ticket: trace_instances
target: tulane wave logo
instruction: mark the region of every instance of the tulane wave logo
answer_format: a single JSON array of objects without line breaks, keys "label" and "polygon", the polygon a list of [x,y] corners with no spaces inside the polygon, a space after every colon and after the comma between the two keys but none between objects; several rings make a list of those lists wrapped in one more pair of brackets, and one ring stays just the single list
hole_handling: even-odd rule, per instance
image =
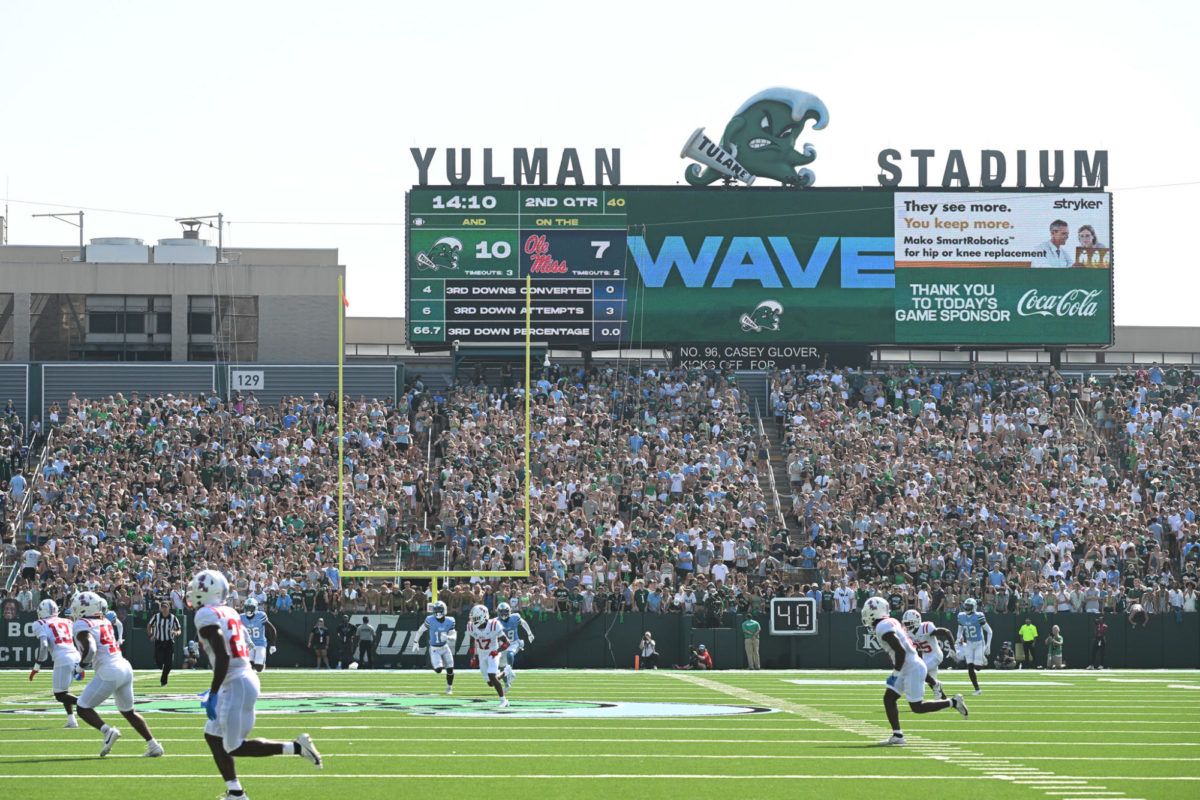
[{"label": "tulane wave logo", "polygon": [[805,167],[817,158],[815,147],[806,143],[798,152],[796,143],[806,124],[812,122],[812,130],[821,130],[828,124],[829,114],[823,102],[814,95],[794,89],[777,87],[767,89],[751,97],[740,106],[726,126],[719,144],[713,142],[698,128],[684,147],[681,157],[691,157],[706,166],[692,165],[685,170],[685,179],[692,185],[707,185],[719,180],[753,183],[754,176],[774,180],[786,186],[804,187],[814,184],[814,173]]},{"label": "tulane wave logo", "polygon": [[[410,715],[471,717],[484,716],[510,716],[544,718],[566,717],[571,718],[618,717],[635,718],[698,717],[737,715],[770,712],[769,708],[712,704],[539,700],[512,700],[509,708],[497,709],[494,697],[454,697],[399,693],[319,692],[315,693],[267,693],[259,697],[256,706],[257,714],[353,713],[368,711],[393,711]],[[202,714],[204,710],[193,695],[155,695],[137,699],[136,708],[139,712]],[[0,703],[0,713],[16,714],[61,715],[63,707],[57,702],[38,701],[31,703]]]}]

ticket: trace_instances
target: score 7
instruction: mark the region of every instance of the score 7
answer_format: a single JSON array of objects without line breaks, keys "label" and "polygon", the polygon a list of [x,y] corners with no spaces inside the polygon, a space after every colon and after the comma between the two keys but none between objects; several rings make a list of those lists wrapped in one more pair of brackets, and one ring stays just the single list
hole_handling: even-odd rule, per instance
[{"label": "score 7", "polygon": [[604,254],[611,245],[611,241],[605,240],[598,241],[594,240],[590,242],[590,246],[596,249],[595,258],[598,259],[602,259]]}]

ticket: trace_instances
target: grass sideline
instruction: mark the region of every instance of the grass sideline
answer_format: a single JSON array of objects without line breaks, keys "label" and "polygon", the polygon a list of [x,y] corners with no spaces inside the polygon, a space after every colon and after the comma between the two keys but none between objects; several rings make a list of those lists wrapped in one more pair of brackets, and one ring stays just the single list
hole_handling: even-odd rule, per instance
[{"label": "grass sideline", "polygon": [[[1020,798],[1114,800],[1193,798],[1200,789],[1200,674],[1194,671],[982,672],[983,696],[968,696],[970,719],[948,712],[919,717],[902,711],[902,721],[912,741],[907,748],[881,748],[883,672],[728,672],[528,671],[520,673],[511,693],[516,713],[495,713],[493,696],[474,670],[458,672],[455,701],[477,700],[479,716],[420,715],[390,708],[260,713],[254,735],[284,739],[308,730],[326,757],[322,772],[298,758],[241,759],[238,767],[252,800],[327,798],[342,795],[365,800],[415,792],[451,799],[484,792],[544,798],[793,798],[797,796],[868,798],[915,793],[941,798]],[[89,728],[62,730],[62,711],[51,706],[49,671],[29,683],[26,672],[0,671],[0,782],[11,796],[53,800],[75,798],[97,790],[131,800],[210,798],[224,789],[201,737],[203,717],[195,695],[208,686],[208,672],[175,672],[167,689],[159,689],[156,672],[138,671],[135,685],[139,704],[174,695],[181,712],[147,711],[148,722],[168,752],[164,759],[141,759],[142,742],[107,702],[99,711],[125,733],[110,757],[98,759],[99,735]],[[441,704],[443,679],[428,671],[332,672],[269,669],[262,677],[264,708],[273,696],[334,694],[404,696],[394,702]],[[520,709],[556,701],[719,705],[772,708],[775,712],[691,717],[528,717]],[[965,672],[943,672],[948,690],[969,690]]]}]

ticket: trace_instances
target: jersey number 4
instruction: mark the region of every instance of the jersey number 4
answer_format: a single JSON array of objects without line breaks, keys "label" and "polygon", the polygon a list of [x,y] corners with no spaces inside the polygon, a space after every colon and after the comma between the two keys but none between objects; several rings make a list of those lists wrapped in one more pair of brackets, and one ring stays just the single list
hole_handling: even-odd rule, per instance
[{"label": "jersey number 4", "polygon": [[107,647],[110,654],[115,654],[119,652],[119,648],[115,641],[112,628],[109,624],[99,626],[99,636],[100,644]]}]

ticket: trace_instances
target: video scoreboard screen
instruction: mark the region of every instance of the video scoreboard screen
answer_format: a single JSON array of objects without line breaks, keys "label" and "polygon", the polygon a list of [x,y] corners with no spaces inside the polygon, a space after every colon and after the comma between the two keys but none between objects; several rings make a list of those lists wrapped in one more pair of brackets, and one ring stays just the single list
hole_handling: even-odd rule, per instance
[{"label": "video scoreboard screen", "polygon": [[409,338],[413,345],[453,343],[521,342],[525,340],[527,278],[530,284],[530,338],[535,342],[614,345],[628,341],[627,315],[626,216],[624,196],[603,191],[526,190],[484,191],[463,187],[459,190],[412,191],[408,203]]},{"label": "video scoreboard screen", "polygon": [[531,281],[531,341],[602,350],[627,345],[688,349],[687,359],[733,364],[787,361],[788,353],[831,352],[835,346],[923,345],[999,347],[1112,344],[1113,281],[1112,204],[1109,193],[1085,190],[917,190],[874,188],[628,187],[573,189],[558,187],[447,187],[413,189],[407,199],[408,340],[414,348],[443,348],[452,344],[525,342],[525,283]]}]

